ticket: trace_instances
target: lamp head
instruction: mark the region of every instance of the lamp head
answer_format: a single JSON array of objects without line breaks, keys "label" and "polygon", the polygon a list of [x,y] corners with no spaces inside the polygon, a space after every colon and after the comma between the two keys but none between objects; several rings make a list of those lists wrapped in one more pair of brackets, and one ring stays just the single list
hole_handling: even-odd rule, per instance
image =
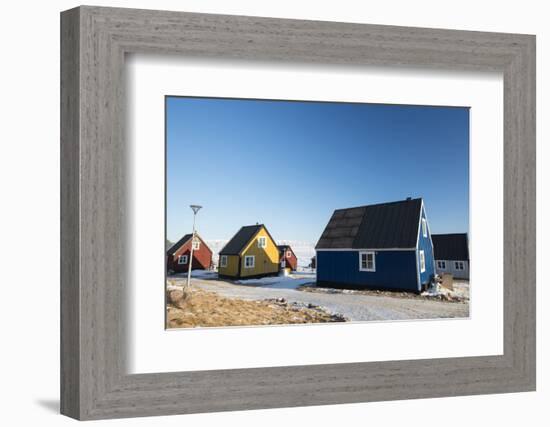
[{"label": "lamp head", "polygon": [[193,211],[195,215],[202,207],[203,206],[197,205],[190,205],[190,207]]}]

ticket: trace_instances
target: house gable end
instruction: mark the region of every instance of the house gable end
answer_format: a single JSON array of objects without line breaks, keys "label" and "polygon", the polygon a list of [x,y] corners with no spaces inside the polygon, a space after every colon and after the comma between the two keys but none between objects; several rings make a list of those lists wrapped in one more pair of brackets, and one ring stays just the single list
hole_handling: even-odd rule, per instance
[{"label": "house gable end", "polygon": [[243,250],[254,237],[263,226],[258,224],[259,225],[245,226],[241,227],[238,231],[227,243],[224,247],[219,253],[221,255],[240,255]]},{"label": "house gable end", "polygon": [[256,237],[260,234],[265,234],[266,238],[267,236],[271,242],[272,245],[276,248],[277,252],[279,251],[278,247],[275,241],[267,229],[263,224],[249,240],[239,253],[239,256],[243,256],[250,248],[254,243],[256,241]]},{"label": "house gable end", "polygon": [[199,250],[207,250],[212,256],[213,252],[212,251],[201,236],[197,233],[196,233],[195,237],[199,239],[201,243],[200,246]]},{"label": "house gable end", "polygon": [[[435,273],[435,263],[433,246],[431,238],[431,233],[429,223],[428,221],[424,204],[422,203],[418,220],[417,239],[416,247],[417,269],[418,287],[420,291],[422,286],[428,284]],[[426,223],[426,237],[423,236],[422,220],[424,219]],[[424,263],[424,272],[421,268],[421,260],[422,256]],[[423,256],[419,255],[422,251]]]}]

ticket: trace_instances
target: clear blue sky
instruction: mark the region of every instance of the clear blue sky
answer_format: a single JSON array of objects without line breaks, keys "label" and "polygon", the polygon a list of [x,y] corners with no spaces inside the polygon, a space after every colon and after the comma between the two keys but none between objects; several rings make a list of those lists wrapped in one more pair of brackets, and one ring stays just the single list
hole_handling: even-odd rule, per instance
[{"label": "clear blue sky", "polygon": [[334,209],[419,197],[423,197],[432,233],[468,232],[469,222],[469,108],[250,100],[168,97],[166,101],[167,171],[167,238],[174,241],[192,229],[192,212],[187,205],[194,203],[204,205],[197,218],[197,230],[206,239],[229,239],[243,225],[265,223],[275,239],[308,241],[316,243]]}]

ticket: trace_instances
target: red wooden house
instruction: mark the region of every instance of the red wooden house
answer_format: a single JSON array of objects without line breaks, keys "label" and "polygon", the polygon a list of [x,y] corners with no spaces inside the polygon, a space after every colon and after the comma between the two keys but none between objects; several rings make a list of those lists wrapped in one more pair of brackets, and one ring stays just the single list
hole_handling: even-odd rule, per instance
[{"label": "red wooden house", "polygon": [[193,258],[191,266],[192,269],[210,269],[212,262],[212,251],[198,234],[195,232],[195,241],[192,243],[192,234],[187,234],[184,236],[176,243],[167,250],[167,271],[176,273],[187,272],[189,267],[191,247],[193,243]]},{"label": "red wooden house", "polygon": [[298,260],[292,249],[289,245],[278,245],[279,252],[280,258],[281,268],[284,269],[286,268],[296,272],[298,264]]}]

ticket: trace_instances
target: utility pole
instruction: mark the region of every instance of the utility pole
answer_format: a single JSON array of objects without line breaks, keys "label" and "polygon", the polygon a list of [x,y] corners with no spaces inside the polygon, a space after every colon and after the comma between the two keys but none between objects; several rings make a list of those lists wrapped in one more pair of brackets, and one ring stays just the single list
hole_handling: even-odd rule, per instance
[{"label": "utility pole", "polygon": [[193,216],[193,222],[192,237],[191,241],[192,241],[190,254],[188,262],[188,274],[187,279],[186,288],[187,290],[190,286],[191,272],[192,267],[193,257],[195,238],[196,231],[195,230],[195,225],[196,215],[198,211],[203,207],[199,205],[190,205],[190,207],[193,211],[194,215]]}]

